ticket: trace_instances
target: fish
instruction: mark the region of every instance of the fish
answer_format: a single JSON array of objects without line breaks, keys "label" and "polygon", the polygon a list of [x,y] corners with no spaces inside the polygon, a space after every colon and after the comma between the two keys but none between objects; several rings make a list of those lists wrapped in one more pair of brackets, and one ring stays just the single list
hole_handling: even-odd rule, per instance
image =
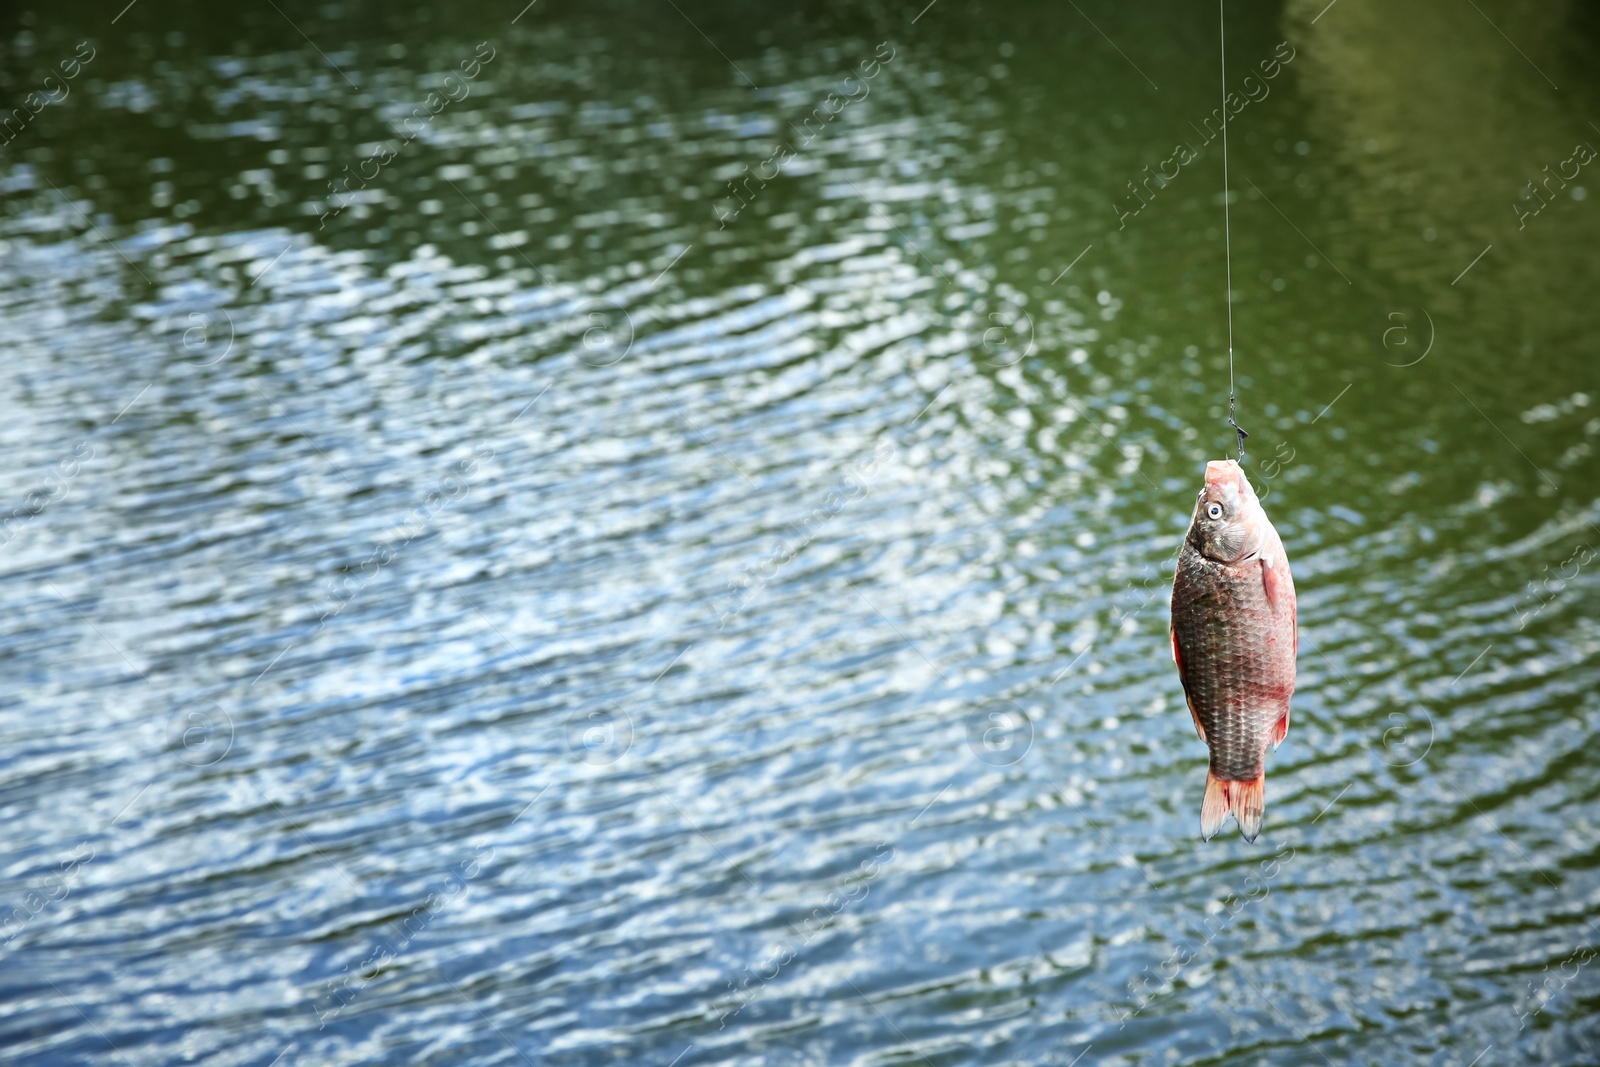
[{"label": "fish", "polygon": [[1255,842],[1264,816],[1266,751],[1269,743],[1275,751],[1288,733],[1298,642],[1296,595],[1289,564],[1282,542],[1238,462],[1227,460],[1207,462],[1204,482],[1178,558],[1172,593],[1170,634],[1172,653],[1196,730],[1210,752],[1201,816],[1202,839],[1210,840],[1232,814],[1245,840]]}]

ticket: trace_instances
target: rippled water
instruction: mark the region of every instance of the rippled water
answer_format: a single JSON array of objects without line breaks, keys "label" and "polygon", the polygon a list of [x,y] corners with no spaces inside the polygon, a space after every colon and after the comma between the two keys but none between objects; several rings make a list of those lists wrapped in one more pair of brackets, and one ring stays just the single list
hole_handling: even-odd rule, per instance
[{"label": "rippled water", "polygon": [[[1197,839],[1204,763],[1167,650],[1166,587],[1203,462],[1228,448],[1221,156],[1213,146],[1171,174],[1176,141],[1200,148],[1217,91],[1215,12],[1198,7],[844,6],[478,4],[397,12],[356,4],[197,11],[149,0],[122,11],[66,5],[0,15],[4,100],[59,97],[0,133],[2,528],[0,1042],[6,1063],[1430,1063],[1600,1063],[1595,736],[1600,730],[1594,245],[1600,226],[1574,142],[1600,145],[1595,16],[1577,5],[1296,3],[1229,11],[1229,80],[1250,96],[1229,127],[1236,363],[1251,471],[1294,561],[1303,637],[1293,729],[1270,765],[1263,839]],[[1538,200],[1516,200],[1522,183],[1579,166]]]}]

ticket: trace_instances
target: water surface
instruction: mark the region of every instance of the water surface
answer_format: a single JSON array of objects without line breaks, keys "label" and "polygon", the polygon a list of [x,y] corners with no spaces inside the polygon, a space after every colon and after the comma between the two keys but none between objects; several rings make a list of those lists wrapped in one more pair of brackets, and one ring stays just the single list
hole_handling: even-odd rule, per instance
[{"label": "water surface", "polygon": [[1594,17],[1578,5],[1293,3],[1229,9],[1227,80],[1248,98],[1229,124],[1235,374],[1252,475],[1286,542],[1300,595],[1301,665],[1289,741],[1270,761],[1265,832],[1197,840],[1204,763],[1167,650],[1166,588],[1203,464],[1230,447],[1222,157],[1205,124],[1219,94],[1215,11],[943,2],[922,10],[812,2],[791,15],[731,4],[187,7],[146,0],[123,12],[69,3],[4,15],[4,100],[54,94],[0,149],[3,656],[0,1037],[7,1062],[747,1064],[1595,1063],[1596,767],[1584,754],[1600,729],[1593,258],[1600,221],[1575,144],[1599,144]]}]

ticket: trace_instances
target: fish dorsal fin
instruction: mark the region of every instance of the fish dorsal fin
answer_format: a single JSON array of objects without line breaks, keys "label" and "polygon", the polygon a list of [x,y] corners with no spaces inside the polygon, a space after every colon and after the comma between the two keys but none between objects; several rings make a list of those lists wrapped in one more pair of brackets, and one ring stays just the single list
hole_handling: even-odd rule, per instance
[{"label": "fish dorsal fin", "polygon": [[1182,655],[1176,632],[1176,626],[1171,626],[1169,632],[1171,641],[1173,658],[1178,670],[1185,693],[1186,702],[1189,708],[1198,736],[1202,742],[1206,742],[1206,734],[1192,697],[1189,693],[1187,679],[1185,675]]}]

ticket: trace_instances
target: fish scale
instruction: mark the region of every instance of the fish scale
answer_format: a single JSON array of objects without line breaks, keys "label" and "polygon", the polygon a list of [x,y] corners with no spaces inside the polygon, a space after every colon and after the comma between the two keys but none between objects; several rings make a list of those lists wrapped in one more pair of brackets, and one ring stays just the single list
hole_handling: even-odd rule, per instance
[{"label": "fish scale", "polygon": [[1292,579],[1282,544],[1237,462],[1219,461],[1207,465],[1206,480],[1180,554],[1173,586],[1171,635],[1173,652],[1196,728],[1210,749],[1205,802],[1202,807],[1202,833],[1209,839],[1229,813],[1234,814],[1246,839],[1255,839],[1264,807],[1265,751],[1286,735],[1297,648],[1296,609]]}]

